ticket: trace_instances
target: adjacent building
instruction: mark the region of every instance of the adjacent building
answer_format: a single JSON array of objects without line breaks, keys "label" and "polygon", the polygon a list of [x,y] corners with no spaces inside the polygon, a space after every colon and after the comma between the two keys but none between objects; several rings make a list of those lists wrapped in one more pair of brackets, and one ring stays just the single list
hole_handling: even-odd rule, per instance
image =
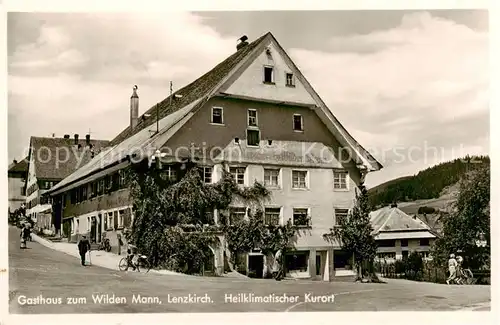
[{"label": "adjacent building", "polygon": [[109,141],[97,140],[91,140],[88,134],[85,139],[79,139],[79,135],[75,133],[74,138],[70,138],[70,135],[66,135],[62,138],[51,137],[31,137],[29,154],[28,159],[28,169],[26,187],[26,216],[36,223],[33,225],[36,230],[44,230],[50,233],[56,232],[58,224],[54,224],[52,218],[52,206],[50,197],[43,194],[76,170],[87,163],[107,145]]},{"label": "adjacent building", "polygon": [[[194,161],[203,168],[203,180],[208,183],[216,182],[221,178],[223,169],[229,171],[239,185],[249,186],[258,180],[272,191],[272,196],[265,206],[265,222],[282,224],[290,219],[299,230],[294,253],[285,257],[287,271],[290,276],[318,279],[329,281],[335,274],[336,253],[340,251],[340,245],[326,242],[322,237],[335,223],[336,219],[347,214],[354,204],[356,189],[368,172],[379,170],[382,166],[356,141],[335,117],[272,34],[268,33],[250,43],[242,37],[235,52],[210,71],[165,99],[139,116],[139,97],[135,86],[130,101],[130,125],[112,140],[108,149],[50,189],[49,194],[54,199],[54,219],[63,225],[63,234],[74,242],[83,234],[89,234],[92,241],[99,241],[104,232],[116,246],[118,236],[132,223],[133,213],[128,191],[124,184],[122,170],[135,163],[150,162],[156,151],[161,150],[164,171],[169,178],[181,177],[188,161]],[[265,276],[269,262],[257,249],[246,255],[243,265],[248,273]],[[235,201],[228,211],[214,211],[207,223],[220,223],[222,219],[230,221],[247,216],[248,207]],[[219,245],[213,249],[215,272],[220,274],[224,263],[225,242],[221,236]]]},{"label": "adjacent building", "polygon": [[378,245],[377,254],[377,259],[381,261],[393,261],[407,257],[411,251],[419,252],[425,258],[429,258],[430,246],[437,237],[436,233],[425,223],[416,217],[410,216],[401,210],[394,204],[389,207],[385,207],[370,213],[371,224],[374,229],[374,235]]},{"label": "adjacent building", "polygon": [[28,159],[26,158],[18,162],[19,161],[15,160],[9,165],[8,170],[8,189],[9,193],[8,202],[8,206],[9,214],[12,213],[21,207],[25,202],[25,186],[28,173]]}]

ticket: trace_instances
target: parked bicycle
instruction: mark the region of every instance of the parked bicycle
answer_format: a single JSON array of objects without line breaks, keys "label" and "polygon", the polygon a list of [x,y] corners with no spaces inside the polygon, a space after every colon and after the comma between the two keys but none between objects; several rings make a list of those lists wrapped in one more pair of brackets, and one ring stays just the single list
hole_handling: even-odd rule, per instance
[{"label": "parked bicycle", "polygon": [[98,250],[103,250],[107,252],[109,252],[111,251],[111,247],[109,239],[106,236],[106,234],[103,234],[101,240],[101,241],[98,247]]},{"label": "parked bicycle", "polygon": [[146,271],[147,274],[151,268],[151,264],[149,263],[148,258],[146,255],[134,254],[132,254],[130,249],[128,249],[128,255],[120,260],[118,266],[120,271],[127,271],[129,267],[130,267],[138,272],[140,272],[141,268]]}]

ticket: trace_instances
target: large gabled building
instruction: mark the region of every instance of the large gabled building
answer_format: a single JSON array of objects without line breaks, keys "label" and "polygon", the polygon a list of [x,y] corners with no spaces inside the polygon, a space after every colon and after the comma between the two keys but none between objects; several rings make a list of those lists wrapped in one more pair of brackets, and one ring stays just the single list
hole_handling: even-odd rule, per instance
[{"label": "large gabled building", "polygon": [[370,220],[374,230],[373,233],[378,245],[377,256],[378,261],[393,261],[405,258],[413,251],[420,253],[425,258],[429,258],[430,247],[437,237],[436,232],[430,228],[427,224],[415,216],[410,216],[398,208],[394,203],[389,207],[385,207],[377,210],[370,213]]},{"label": "large gabled building", "polygon": [[46,230],[55,233],[58,229],[58,223],[53,224],[52,215],[52,207],[50,197],[42,195],[49,190],[59,182],[87,163],[99,152],[107,145],[109,141],[91,139],[88,134],[85,139],[79,139],[78,134],[74,134],[74,138],[70,138],[70,135],[66,135],[62,138],[50,137],[38,137],[32,136],[30,140],[30,146],[28,159],[28,167],[27,180],[25,185],[26,201],[26,216],[36,223],[32,226],[38,230]]},{"label": "large gabled building", "polygon": [[20,161],[14,160],[8,167],[8,188],[9,192],[8,203],[8,207],[9,213],[12,213],[20,208],[24,205],[25,201],[25,185],[28,173],[28,159],[26,158]]},{"label": "large gabled building", "polygon": [[[330,280],[335,274],[335,260],[342,264],[339,245],[326,242],[322,237],[335,223],[336,218],[348,213],[354,203],[356,189],[368,172],[383,168],[349,133],[334,116],[271,33],[266,34],[250,43],[241,38],[235,52],[206,74],[173,94],[139,116],[138,111],[139,98],[135,87],[131,98],[130,113],[130,125],[111,141],[111,147],[52,188],[49,193],[54,199],[55,219],[62,222],[65,235],[75,241],[82,233],[89,234],[92,240],[98,241],[105,232],[112,244],[116,244],[118,235],[131,224],[133,217],[128,190],[123,184],[121,170],[132,164],[150,159],[157,149],[166,154],[161,160],[169,177],[180,177],[186,160],[196,160],[203,168],[203,179],[208,183],[217,182],[221,178],[223,169],[230,171],[239,185],[251,185],[256,180],[265,184],[272,191],[272,200],[264,207],[266,223],[284,223],[290,219],[299,230],[294,253],[286,257],[287,273],[292,276]],[[259,277],[267,273],[269,261],[258,250],[246,255],[243,262],[245,271]],[[220,223],[220,214],[228,214],[230,220],[246,217],[248,208],[236,200],[228,211],[214,211],[212,223]],[[223,265],[225,245],[223,237],[214,250],[215,273],[221,273]]]}]

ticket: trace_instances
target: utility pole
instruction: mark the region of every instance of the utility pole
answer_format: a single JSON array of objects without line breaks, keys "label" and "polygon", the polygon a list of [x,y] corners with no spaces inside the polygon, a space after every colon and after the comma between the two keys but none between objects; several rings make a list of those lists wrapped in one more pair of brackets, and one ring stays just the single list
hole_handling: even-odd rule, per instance
[{"label": "utility pole", "polygon": [[156,119],[157,131],[155,132],[159,133],[159,106],[157,102],[156,107]]},{"label": "utility pole", "polygon": [[172,104],[172,100],[173,88],[173,83],[174,82],[170,81],[170,101],[169,106],[173,105]]}]

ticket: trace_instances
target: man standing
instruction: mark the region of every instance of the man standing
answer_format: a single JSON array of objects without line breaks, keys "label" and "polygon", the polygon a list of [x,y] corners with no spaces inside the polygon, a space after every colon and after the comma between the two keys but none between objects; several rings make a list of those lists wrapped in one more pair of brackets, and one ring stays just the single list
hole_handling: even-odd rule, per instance
[{"label": "man standing", "polygon": [[449,277],[446,281],[449,286],[450,282],[451,281],[456,280],[456,271],[458,263],[457,262],[454,254],[451,254],[448,262],[449,272],[450,273]]},{"label": "man standing", "polygon": [[87,236],[82,236],[82,239],[79,241],[78,245],[79,253],[81,257],[81,262],[82,266],[85,266],[85,257],[87,252],[90,251],[91,245],[90,247],[90,243],[86,237]]},{"label": "man standing", "polygon": [[121,248],[123,245],[124,244],[122,238],[121,234],[117,234],[118,248],[118,255],[121,255]]}]

